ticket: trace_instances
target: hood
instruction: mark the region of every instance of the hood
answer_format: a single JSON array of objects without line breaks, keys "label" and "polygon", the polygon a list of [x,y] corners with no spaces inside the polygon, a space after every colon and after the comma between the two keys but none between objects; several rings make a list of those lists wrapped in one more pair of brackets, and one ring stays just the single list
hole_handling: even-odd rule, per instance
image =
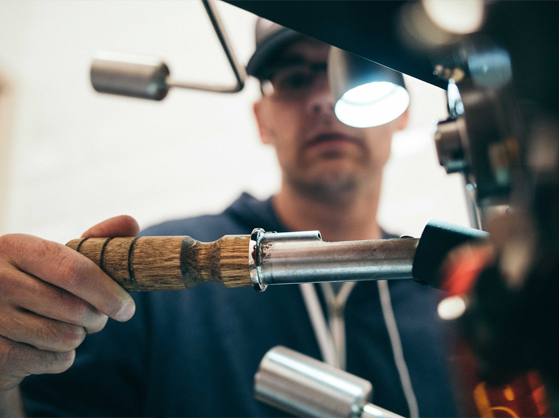
[{"label": "hood", "polygon": [[267,231],[286,232],[289,230],[283,226],[277,217],[272,206],[273,196],[265,200],[259,200],[247,193],[243,193],[224,213],[234,218],[238,222],[250,230],[257,228],[262,228]]}]

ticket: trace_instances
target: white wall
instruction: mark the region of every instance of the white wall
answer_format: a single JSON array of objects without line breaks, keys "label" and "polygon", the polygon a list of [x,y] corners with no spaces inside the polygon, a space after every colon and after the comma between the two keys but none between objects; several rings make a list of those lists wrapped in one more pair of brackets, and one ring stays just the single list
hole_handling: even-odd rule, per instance
[{"label": "white wall", "polygon": [[[257,84],[252,80],[241,94],[228,96],[189,91],[172,91],[164,101],[159,103],[96,94],[90,86],[88,72],[92,56],[100,49],[160,56],[167,61],[175,78],[203,81],[229,81],[227,67],[203,10],[198,1],[58,1],[2,0],[0,4],[0,73],[13,89],[9,122],[0,116],[0,158],[0,182],[1,192],[0,232],[26,232],[63,242],[78,236],[91,225],[105,218],[124,213],[134,215],[144,227],[164,219],[220,211],[244,189],[264,199],[279,185],[279,173],[272,150],[259,143],[250,105],[258,96]],[[418,235],[429,217],[467,224],[460,178],[446,176],[437,163],[431,132],[434,120],[445,117],[444,92],[412,79],[409,85],[413,95],[411,128],[395,138],[393,157],[387,168],[380,219],[392,231]],[[221,3],[219,8],[241,61],[245,64],[252,51],[254,15]],[[255,174],[253,160],[258,160],[264,170]]]}]

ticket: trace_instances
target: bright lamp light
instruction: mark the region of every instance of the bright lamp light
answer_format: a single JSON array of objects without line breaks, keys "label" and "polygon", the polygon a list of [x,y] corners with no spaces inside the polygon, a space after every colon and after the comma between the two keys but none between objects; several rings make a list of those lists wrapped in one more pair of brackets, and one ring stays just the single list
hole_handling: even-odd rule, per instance
[{"label": "bright lamp light", "polygon": [[404,113],[409,104],[410,98],[405,86],[402,74],[345,51],[332,47],[328,62],[330,87],[335,100],[335,115],[343,123],[350,126],[361,128],[383,125],[397,118]]}]

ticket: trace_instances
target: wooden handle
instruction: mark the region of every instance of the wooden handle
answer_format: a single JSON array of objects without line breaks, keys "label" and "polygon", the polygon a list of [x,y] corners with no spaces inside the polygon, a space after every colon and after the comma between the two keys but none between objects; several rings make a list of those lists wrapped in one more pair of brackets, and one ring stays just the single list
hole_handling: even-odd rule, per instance
[{"label": "wooden handle", "polygon": [[166,237],[94,238],[76,239],[65,244],[92,260],[112,278],[130,292],[143,291],[188,289],[201,282],[216,281],[227,287],[252,286],[249,271],[249,247],[250,235],[228,235],[214,242],[203,243],[186,236]]}]

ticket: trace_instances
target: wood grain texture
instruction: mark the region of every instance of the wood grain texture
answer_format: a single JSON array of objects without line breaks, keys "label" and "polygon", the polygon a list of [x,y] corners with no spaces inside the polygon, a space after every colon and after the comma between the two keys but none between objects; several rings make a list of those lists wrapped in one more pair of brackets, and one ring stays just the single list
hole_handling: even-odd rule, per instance
[{"label": "wood grain texture", "polygon": [[179,236],[167,237],[93,238],[72,240],[66,245],[79,252],[94,262],[129,292],[142,291],[171,290],[188,289],[202,282],[215,281],[227,287],[251,286],[249,267],[249,245],[250,237],[246,235],[230,235],[210,243],[202,243],[189,237]]}]

